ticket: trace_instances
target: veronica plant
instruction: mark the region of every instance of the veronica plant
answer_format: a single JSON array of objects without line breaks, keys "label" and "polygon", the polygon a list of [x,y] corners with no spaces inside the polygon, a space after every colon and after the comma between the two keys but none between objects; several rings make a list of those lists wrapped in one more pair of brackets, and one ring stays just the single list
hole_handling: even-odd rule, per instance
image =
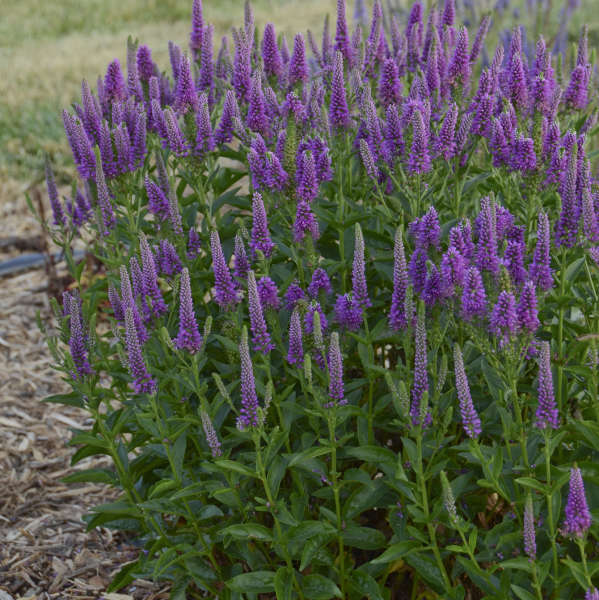
[{"label": "veronica plant", "polygon": [[[352,29],[344,0],[337,0],[335,25],[326,20],[321,41],[310,32],[287,40],[270,24],[258,32],[249,4],[242,24],[212,52],[213,27],[205,21],[200,0],[194,0],[189,50],[169,43],[170,69],[155,65],[149,48],[129,42],[125,74],[115,59],[94,91],[84,82],[81,103],[62,116],[80,178],[71,197],[61,201],[48,162],[47,179],[53,217],[47,228],[64,251],[75,283],[56,310],[59,331],[47,338],[56,363],[73,391],[48,399],[81,407],[91,413],[92,428],[73,432],[74,462],[93,455],[109,455],[112,466],[78,472],[69,481],[100,481],[121,490],[118,501],[94,508],[87,525],[127,530],[144,550],[114,578],[111,589],[120,589],[138,576],[172,582],[172,597],[312,599],[418,597],[507,599],[596,597],[598,561],[593,516],[598,504],[596,454],[599,450],[598,355],[599,194],[590,150],[596,127],[596,72],[584,28],[577,46],[558,61],[540,34],[534,47],[518,26],[494,48],[487,48],[488,15],[470,27],[460,22],[453,0],[427,13],[418,1],[405,16],[387,14],[378,0],[368,24],[361,15]],[[102,268],[99,276],[83,277],[87,263],[74,260],[73,243],[78,235]]]}]

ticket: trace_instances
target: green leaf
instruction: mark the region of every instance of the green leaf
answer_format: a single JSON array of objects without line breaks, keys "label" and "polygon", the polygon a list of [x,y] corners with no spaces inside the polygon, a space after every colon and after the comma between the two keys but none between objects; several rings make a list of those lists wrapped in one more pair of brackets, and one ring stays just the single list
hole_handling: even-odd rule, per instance
[{"label": "green leaf", "polygon": [[82,408],[84,407],[83,397],[80,393],[76,392],[72,392],[67,394],[58,394],[49,396],[43,399],[43,402],[60,404]]},{"label": "green leaf", "polygon": [[312,600],[328,600],[335,597],[341,597],[341,591],[333,581],[321,575],[316,574],[312,574],[304,577],[302,581],[302,589],[306,597]]},{"label": "green leaf", "polygon": [[315,537],[307,540],[304,545],[302,551],[300,565],[300,571],[302,571],[311,564],[313,558],[324,544],[328,542],[329,536],[319,535]]},{"label": "green leaf", "polygon": [[365,527],[349,526],[341,533],[345,544],[349,546],[365,550],[375,550],[386,545],[386,537],[382,532],[376,529]]},{"label": "green leaf", "polygon": [[379,587],[375,579],[370,575],[361,570],[355,570],[351,572],[350,583],[351,586],[360,596],[369,600],[384,600]]},{"label": "green leaf", "polygon": [[345,448],[347,454],[360,460],[378,465],[387,465],[394,469],[398,459],[396,454],[387,448],[376,446],[366,446]]},{"label": "green leaf", "polygon": [[134,574],[135,569],[139,567],[139,560],[137,560],[124,566],[113,578],[107,589],[107,592],[114,592],[130,584],[136,578]]},{"label": "green leaf", "polygon": [[534,479],[530,477],[519,477],[521,478],[516,478],[516,482],[525,487],[534,489],[543,493],[546,493],[547,490],[545,485]]},{"label": "green leaf", "polygon": [[255,471],[244,465],[240,463],[230,460],[226,459],[221,459],[215,461],[216,466],[224,470],[236,472],[240,474],[245,475],[250,477],[259,478]]},{"label": "green leaf", "polygon": [[86,482],[103,483],[111,485],[115,485],[119,482],[115,475],[111,470],[98,468],[96,469],[89,469],[82,471],[78,471],[63,478],[62,481],[66,483],[75,483]]},{"label": "green leaf", "polygon": [[225,582],[226,586],[233,591],[245,594],[248,593],[268,593],[274,591],[274,585],[275,573],[271,571],[252,571],[254,572],[245,573],[238,575]]},{"label": "green leaf", "polygon": [[583,589],[587,589],[587,583],[585,574],[583,568],[581,564],[574,561],[570,558],[566,558],[561,560],[569,567],[570,571],[576,580]]},{"label": "green leaf", "polygon": [[151,499],[159,497],[170,490],[178,484],[173,480],[168,479],[164,480],[158,482],[150,492],[148,497]]},{"label": "green leaf", "polygon": [[290,467],[295,465],[305,460],[317,457],[331,452],[330,447],[317,446],[305,450],[299,453],[293,455],[289,463]]},{"label": "green leaf", "polygon": [[405,561],[418,572],[421,578],[425,580],[435,591],[442,594],[446,592],[445,583],[442,574],[434,560],[423,554],[419,553],[405,554]]},{"label": "green leaf", "polygon": [[510,569],[521,570],[530,573],[532,572],[532,567],[530,562],[527,558],[523,557],[518,558],[505,560],[500,563],[500,567],[506,569]]},{"label": "green leaf", "polygon": [[382,554],[371,561],[371,564],[380,564],[393,562],[401,558],[407,554],[413,551],[420,546],[417,542],[410,540],[405,540],[400,542],[399,542],[392,545],[388,548]]},{"label": "green leaf", "polygon": [[536,600],[536,597],[525,589],[515,584],[511,584],[511,588],[516,595],[520,600]]},{"label": "green leaf", "polygon": [[237,524],[228,526],[220,531],[220,535],[229,535],[237,539],[243,539],[252,538],[267,541],[272,541],[272,535],[269,529],[262,525],[249,523],[244,524]]},{"label": "green leaf", "polygon": [[280,567],[277,571],[274,580],[274,586],[277,600],[292,600],[293,580],[293,572],[287,567]]}]

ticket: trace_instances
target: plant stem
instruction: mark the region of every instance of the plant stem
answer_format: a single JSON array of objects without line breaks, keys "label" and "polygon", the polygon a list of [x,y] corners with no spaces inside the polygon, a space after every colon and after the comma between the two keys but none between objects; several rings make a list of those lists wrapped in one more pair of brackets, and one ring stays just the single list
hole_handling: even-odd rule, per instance
[{"label": "plant stem", "polygon": [[333,487],[337,525],[337,529],[339,553],[339,575],[342,598],[346,598],[345,554],[344,549],[344,543],[342,533],[343,524],[342,519],[340,502],[339,485],[337,470],[337,442],[335,437],[336,421],[336,407],[332,407],[328,415],[328,422],[329,434],[331,445],[331,479]]},{"label": "plant stem", "polygon": [[427,527],[434,555],[443,579],[447,590],[453,589],[441,557],[437,542],[435,529],[430,520],[430,512],[428,504],[428,500],[425,480],[424,480],[422,460],[422,425],[418,425],[416,432],[417,450],[418,462],[416,469],[418,484],[421,494],[423,510],[427,521]]},{"label": "plant stem", "polygon": [[554,588],[557,589],[559,582],[558,560],[557,549],[555,539],[555,527],[553,515],[552,493],[550,488],[551,484],[550,444],[551,434],[550,430],[545,429],[545,443],[544,448],[546,476],[546,484],[548,488],[547,494],[546,496],[547,500],[548,518],[552,550],[552,557],[554,577]]}]

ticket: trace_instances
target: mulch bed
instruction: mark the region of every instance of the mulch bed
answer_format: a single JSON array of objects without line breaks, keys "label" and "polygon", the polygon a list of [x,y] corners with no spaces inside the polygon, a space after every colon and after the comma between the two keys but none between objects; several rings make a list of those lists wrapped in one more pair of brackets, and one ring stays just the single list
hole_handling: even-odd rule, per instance
[{"label": "mulch bed", "polygon": [[[158,600],[168,598],[168,589],[145,581],[136,581],[118,594],[104,593],[112,577],[125,564],[135,559],[139,551],[123,536],[102,528],[87,532],[82,518],[93,506],[115,499],[115,492],[102,484],[64,484],[62,478],[78,469],[102,465],[105,459],[89,458],[71,468],[70,462],[74,449],[67,445],[72,428],[85,428],[91,425],[85,412],[76,408],[41,402],[46,396],[67,391],[68,386],[51,367],[51,360],[41,333],[36,324],[36,312],[48,324],[53,322],[47,292],[49,283],[45,270],[23,272],[0,280],[0,478],[3,488],[0,497],[0,600],[82,599],[131,600]],[[23,238],[40,236],[39,225],[20,210],[3,210],[0,237],[19,236]],[[12,244],[0,245],[0,262],[16,255],[20,250]]]}]

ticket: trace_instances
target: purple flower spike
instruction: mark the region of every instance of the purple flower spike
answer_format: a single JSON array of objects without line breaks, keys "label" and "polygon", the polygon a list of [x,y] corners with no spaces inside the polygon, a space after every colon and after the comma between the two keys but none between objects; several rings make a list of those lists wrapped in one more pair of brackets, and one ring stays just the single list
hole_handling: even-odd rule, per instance
[{"label": "purple flower spike", "polygon": [[315,161],[312,151],[305,151],[300,155],[301,165],[301,169],[296,170],[297,188],[297,195],[300,200],[309,204],[318,194],[318,184]]},{"label": "purple flower spike", "polygon": [[75,378],[83,378],[94,373],[89,363],[86,345],[86,338],[83,327],[83,322],[80,304],[77,298],[71,296],[70,301],[70,331],[69,346],[72,359],[77,373]]},{"label": "purple flower spike", "polygon": [[214,29],[213,25],[209,25],[204,30],[202,46],[200,70],[198,81],[198,90],[206,93],[209,106],[214,105],[214,67],[212,51],[213,49],[213,33]]},{"label": "purple flower spike", "polygon": [[588,589],[585,594],[585,600],[599,600],[599,590],[596,590],[598,589],[594,587],[592,588],[588,588]]},{"label": "purple flower spike", "polygon": [[318,268],[314,271],[311,282],[308,287],[308,294],[313,298],[317,298],[321,290],[327,295],[332,293],[332,288],[330,280],[326,271],[322,268]]},{"label": "purple flower spike", "polygon": [[335,50],[340,52],[347,62],[351,65],[353,56],[347,24],[346,17],[346,9],[345,0],[337,0],[337,19],[335,41]]},{"label": "purple flower spike", "polygon": [[250,265],[247,256],[243,239],[240,233],[238,232],[235,237],[234,256],[234,276],[245,280],[250,269]]},{"label": "purple flower spike", "polygon": [[337,332],[332,332],[328,356],[329,376],[329,395],[339,406],[347,402],[344,398],[343,367],[343,361],[339,341],[339,336]]},{"label": "purple flower spike", "polygon": [[555,401],[553,382],[551,367],[551,355],[549,342],[543,341],[540,346],[539,359],[538,394],[538,404],[535,417],[535,425],[540,429],[545,429],[549,428],[556,429],[559,427],[559,414],[557,405]]},{"label": "purple flower spike", "polygon": [[408,283],[408,276],[404,245],[401,229],[398,228],[396,232],[394,246],[393,288],[389,318],[389,325],[391,329],[397,331],[406,327],[408,322],[405,312],[405,302]]},{"label": "purple flower spike", "polygon": [[528,334],[532,334],[539,328],[540,324],[538,317],[538,314],[536,292],[534,284],[529,280],[524,286],[521,296],[516,309],[520,329]]},{"label": "purple flower spike", "polygon": [[288,288],[284,296],[285,300],[285,306],[287,310],[293,310],[299,300],[305,299],[305,294],[301,287],[299,286],[297,282],[293,282]]},{"label": "purple flower spike", "polygon": [[265,97],[262,89],[261,74],[258,69],[252,77],[249,97],[248,114],[247,112],[246,124],[250,130],[260,133],[265,138],[269,138],[270,129],[269,122],[266,114]]},{"label": "purple flower spike", "polygon": [[585,495],[584,483],[580,469],[575,465],[571,470],[568,499],[565,509],[565,518],[563,526],[564,533],[581,539],[591,527],[592,519],[588,506]]},{"label": "purple flower spike", "polygon": [[261,305],[263,310],[271,309],[275,310],[279,310],[280,306],[280,300],[278,294],[278,289],[274,281],[266,275],[256,282]]},{"label": "purple flower spike", "polygon": [[178,157],[183,157],[189,155],[189,149],[178,123],[176,115],[170,107],[167,107],[164,111],[164,116],[167,138],[168,147],[173,154]]},{"label": "purple flower spike", "polygon": [[239,298],[230,272],[223,253],[218,232],[212,231],[210,239],[213,269],[215,280],[215,300],[224,310],[229,310],[239,302]]},{"label": "purple flower spike", "polygon": [[173,275],[182,271],[183,266],[175,248],[169,240],[161,239],[157,250],[157,254],[156,259],[160,268],[160,272],[164,274],[168,277],[172,277]]},{"label": "purple flower spike", "polygon": [[481,422],[473,403],[465,370],[462,353],[457,343],[454,348],[454,363],[456,384],[456,388],[460,406],[460,410],[463,427],[467,435],[471,438],[476,438],[482,433]]},{"label": "purple flower spike", "polygon": [[151,51],[147,45],[141,45],[137,50],[137,66],[139,77],[142,82],[148,82],[150,78],[154,75],[154,64],[152,60]]},{"label": "purple flower spike", "polygon": [[153,316],[159,317],[167,312],[168,308],[164,300],[158,284],[157,272],[153,254],[151,250],[146,237],[142,234],[140,241],[140,249],[142,264],[143,286],[144,294],[151,299]]},{"label": "purple flower spike", "polygon": [[189,230],[188,237],[186,256],[188,260],[192,260],[199,256],[200,251],[201,247],[201,241],[197,232],[195,228],[191,227]]},{"label": "purple flower spike", "polygon": [[114,59],[109,65],[104,80],[104,95],[107,101],[110,102],[125,100],[127,96],[127,92],[124,77],[118,59]]},{"label": "purple flower spike", "polygon": [[433,421],[429,411],[425,416],[423,423],[420,422],[421,414],[421,402],[424,394],[428,392],[427,355],[427,342],[424,311],[422,308],[418,313],[415,335],[414,379],[411,396],[410,416],[413,426],[421,425],[426,428]]},{"label": "purple flower spike", "polygon": [[556,245],[570,248],[575,245],[577,238],[580,217],[580,213],[576,190],[577,178],[577,158],[576,145],[573,150],[567,158],[568,162],[566,172],[562,174],[559,190],[562,205],[560,217],[556,225]]},{"label": "purple flower spike", "polygon": [[588,103],[588,92],[590,73],[590,65],[579,65],[572,71],[569,84],[564,94],[564,100],[567,106],[575,110],[581,110],[585,109]]},{"label": "purple flower spike", "polygon": [[207,412],[202,410],[200,414],[203,428],[207,444],[210,449],[212,457],[215,458],[222,456],[222,450],[221,445],[213,425]]},{"label": "purple flower spike", "polygon": [[456,12],[455,5],[455,0],[445,0],[443,13],[442,16],[442,25],[453,26],[455,22],[455,16]]},{"label": "purple flower spike", "polygon": [[378,93],[381,103],[385,108],[391,104],[400,104],[402,99],[401,94],[401,83],[397,66],[395,60],[389,58],[384,61],[382,67],[379,82]]},{"label": "purple flower spike", "polygon": [[255,388],[255,383],[252,363],[249,352],[248,337],[247,330],[244,326],[242,333],[239,348],[241,367],[241,407],[240,416],[238,420],[238,428],[245,429],[258,426],[258,400]]},{"label": "purple flower spike", "polygon": [[356,331],[361,327],[363,319],[363,313],[362,308],[356,300],[351,294],[338,295],[338,297],[335,305],[335,317],[340,326],[352,331]]},{"label": "purple flower spike", "polygon": [[301,366],[304,361],[304,353],[303,348],[301,323],[299,311],[297,309],[293,311],[290,322],[289,331],[289,346],[287,360],[290,364]]},{"label": "purple flower spike", "polygon": [[202,338],[200,334],[194,312],[191,289],[190,277],[188,269],[184,268],[181,275],[180,286],[179,328],[177,337],[173,340],[175,347],[181,350],[186,350],[193,355],[200,350],[202,343]]},{"label": "purple flower spike", "polygon": [[58,194],[53,172],[48,158],[46,158],[45,165],[45,172],[47,189],[53,215],[53,224],[61,227],[66,225],[67,221]]},{"label": "purple flower spike", "polygon": [[270,335],[268,332],[261,304],[254,272],[250,271],[248,274],[248,297],[249,305],[250,327],[252,334],[252,341],[254,350],[261,352],[266,355],[274,348],[274,344],[272,344]]},{"label": "purple flower spike", "polygon": [[84,128],[92,144],[98,142],[100,137],[101,119],[102,114],[97,101],[90,89],[89,85],[86,80],[83,80],[82,85],[82,101],[83,107],[82,120]]},{"label": "purple flower spike", "polygon": [[203,157],[207,153],[213,150],[215,146],[214,138],[210,121],[208,99],[205,93],[202,93],[199,99],[199,108],[196,117],[196,127],[197,131],[194,152],[194,156]]},{"label": "purple flower spike", "polygon": [[235,30],[234,40],[235,46],[235,55],[234,59],[232,83],[236,96],[239,101],[246,101],[249,91],[251,83],[251,47],[252,41],[247,36],[245,30]]},{"label": "purple flower spike", "polygon": [[169,202],[162,189],[146,175],[145,182],[145,186],[148,197],[148,210],[162,220],[164,220],[168,217],[169,207]]},{"label": "purple flower spike", "polygon": [[536,558],[536,540],[535,536],[534,513],[532,500],[532,496],[528,495],[525,506],[523,524],[524,551],[532,563]]},{"label": "purple flower spike", "polygon": [[305,42],[302,34],[298,33],[295,37],[293,50],[289,65],[288,80],[290,86],[307,81],[308,77],[308,71],[305,56]]},{"label": "purple flower spike", "polygon": [[123,304],[121,299],[114,285],[110,284],[108,290],[108,298],[113,310],[114,317],[117,321],[122,322],[124,321],[124,317]]},{"label": "purple flower spike", "polygon": [[136,54],[136,45],[130,40],[128,40],[127,45],[127,85],[129,96],[134,98],[139,102],[143,102],[143,92],[137,67]]},{"label": "purple flower spike", "polygon": [[458,34],[457,41],[454,53],[448,68],[448,81],[453,84],[458,84],[465,88],[469,83],[471,74],[471,70],[469,54],[469,45],[468,32],[466,27],[462,27]]},{"label": "purple flower spike", "polygon": [[[137,338],[140,343],[145,343],[149,337],[133,295],[130,278],[126,268],[123,264],[120,268],[120,283],[122,302],[121,303],[123,314],[129,309],[131,309],[133,321],[136,330]],[[116,310],[115,312],[115,317],[117,317]]]},{"label": "purple flower spike", "polygon": [[489,327],[491,332],[500,340],[500,347],[503,347],[509,341],[516,331],[517,325],[516,301],[513,293],[504,290],[499,294],[498,299],[492,311],[490,318],[490,323]]},{"label": "purple flower spike", "polygon": [[254,259],[257,251],[261,251],[266,258],[270,257],[275,246],[271,239],[268,229],[268,223],[265,209],[261,193],[255,192],[253,196],[252,205],[252,209],[253,223],[251,235],[250,246]]},{"label": "purple flower spike", "polygon": [[[333,74],[330,101],[329,118],[330,126],[333,131],[344,130],[350,127],[350,117],[346,93],[343,70],[343,56],[340,52],[336,52],[333,67]],[[343,2],[343,0],[338,0],[338,2]]]},{"label": "purple flower spike", "polygon": [[192,11],[192,23],[189,46],[195,60],[197,60],[199,52],[202,47],[204,28],[204,24],[202,0],[193,0]]},{"label": "purple flower spike", "polygon": [[319,316],[321,327],[321,331],[324,332],[328,326],[328,322],[321,307],[320,303],[316,301],[312,301],[308,307],[307,311],[304,317],[304,330],[307,335],[314,335],[314,316],[317,311]]},{"label": "purple flower spike", "polygon": [[233,138],[233,129],[234,131],[233,119],[241,117],[235,94],[233,90],[227,90],[225,97],[221,118],[215,132],[215,139],[216,143],[221,144],[231,142]]},{"label": "purple flower spike", "polygon": [[127,350],[127,358],[130,373],[133,379],[133,388],[136,393],[140,393],[153,394],[157,388],[156,380],[149,373],[142,354],[141,347],[134,321],[132,308],[127,307],[125,314],[126,344]]},{"label": "purple flower spike", "polygon": [[496,221],[497,213],[495,204],[488,197],[481,199],[481,211],[479,217],[479,237],[477,247],[476,263],[478,268],[482,271],[486,270],[495,275],[499,273],[500,264],[497,249],[497,240]]},{"label": "purple flower spike", "polygon": [[550,290],[553,285],[553,280],[552,271],[550,265],[550,229],[548,216],[545,212],[541,211],[538,218],[537,239],[533,261],[529,269],[530,279],[544,291]]},{"label": "purple flower spike", "polygon": [[105,179],[101,162],[98,155],[96,162],[96,180],[98,199],[97,197],[97,202],[100,209],[104,231],[102,232],[104,236],[110,235],[110,231],[116,226],[116,217],[113,208],[108,188]]},{"label": "purple flower spike", "polygon": [[308,203],[301,201],[297,204],[296,218],[294,224],[294,241],[298,243],[302,242],[307,234],[310,234],[313,240],[316,241],[319,237],[319,228],[318,223]]},{"label": "purple flower spike", "polygon": [[480,272],[475,266],[471,266],[466,275],[461,302],[462,308],[462,315],[465,320],[470,321],[476,316],[483,316],[486,311],[486,294]]},{"label": "purple flower spike", "polygon": [[419,174],[428,172],[431,168],[431,160],[428,145],[428,134],[425,126],[422,112],[419,110],[415,110],[412,117],[413,139],[409,157],[408,158],[407,169],[410,174]]},{"label": "purple flower spike", "polygon": [[175,91],[175,98],[174,107],[178,115],[184,114],[188,111],[195,113],[198,109],[198,98],[197,94],[191,73],[191,67],[189,58],[182,54],[179,69],[179,74]]},{"label": "purple flower spike", "polygon": [[282,61],[277,42],[274,25],[272,23],[268,23],[265,28],[262,43],[262,56],[265,74],[270,77],[278,77],[281,75],[283,67]]},{"label": "purple flower spike", "polygon": [[443,120],[442,125],[436,138],[434,144],[434,150],[435,154],[440,155],[447,161],[454,157],[456,152],[455,137],[458,113],[458,107],[454,102],[447,111]]},{"label": "purple flower spike", "polygon": [[352,288],[354,297],[359,306],[365,309],[373,305],[369,298],[366,279],[364,252],[364,241],[360,225],[356,223],[355,230],[355,240],[354,255],[352,271]]},{"label": "purple flower spike", "polygon": [[427,263],[428,257],[425,249],[420,248],[416,248],[411,257],[409,267],[409,276],[415,292],[419,294],[423,292],[425,286],[427,274]]},{"label": "purple flower spike", "polygon": [[414,237],[416,247],[425,250],[432,246],[438,249],[440,237],[440,224],[437,212],[432,205],[424,216],[410,223],[409,228],[409,232]]},{"label": "purple flower spike", "polygon": [[483,46],[484,41],[489,29],[491,23],[491,19],[489,15],[484,15],[481,20],[481,22],[474,40],[470,54],[470,63],[475,63],[479,56]]}]

